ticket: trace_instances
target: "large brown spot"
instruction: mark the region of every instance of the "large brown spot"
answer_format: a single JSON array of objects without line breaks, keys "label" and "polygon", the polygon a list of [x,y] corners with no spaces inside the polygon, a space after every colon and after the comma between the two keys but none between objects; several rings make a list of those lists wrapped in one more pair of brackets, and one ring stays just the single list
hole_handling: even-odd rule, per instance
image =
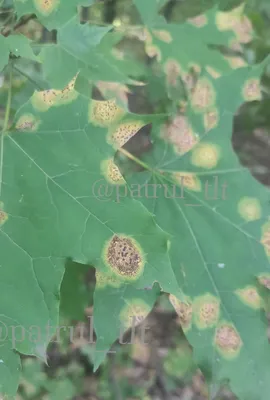
[{"label": "large brown spot", "polygon": [[109,265],[117,274],[130,279],[138,277],[142,271],[144,263],[142,252],[138,243],[133,239],[123,236],[114,235],[110,241],[106,249],[106,255],[105,253],[106,260]]}]

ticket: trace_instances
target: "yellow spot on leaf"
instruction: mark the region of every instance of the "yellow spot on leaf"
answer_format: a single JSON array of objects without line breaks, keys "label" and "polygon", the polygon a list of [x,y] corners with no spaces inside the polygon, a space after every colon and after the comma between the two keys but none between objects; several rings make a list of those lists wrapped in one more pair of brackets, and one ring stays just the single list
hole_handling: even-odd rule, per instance
[{"label": "yellow spot on leaf", "polygon": [[248,101],[261,100],[262,96],[261,94],[260,81],[258,78],[252,78],[246,81],[242,90],[242,94],[245,100]]},{"label": "yellow spot on leaf", "polygon": [[32,114],[23,114],[25,115],[21,115],[16,124],[16,129],[19,130],[24,131],[33,132],[37,130],[40,123],[40,121]]},{"label": "yellow spot on leaf", "polygon": [[204,125],[206,132],[208,132],[213,129],[218,125],[219,119],[219,114],[217,109],[215,108],[211,110],[210,110],[204,114]]},{"label": "yellow spot on leaf", "polygon": [[228,360],[233,359],[239,355],[242,345],[242,341],[236,329],[231,323],[223,322],[216,330],[215,334],[214,343],[217,349],[222,356]]},{"label": "yellow spot on leaf", "polygon": [[262,233],[261,242],[263,245],[267,256],[270,257],[270,221],[263,225],[262,229]]},{"label": "yellow spot on leaf", "polygon": [[74,88],[77,74],[70,82],[66,87],[61,90],[52,89],[41,91],[35,91],[31,99],[32,104],[34,108],[40,111],[46,111],[53,106],[56,106],[69,103],[76,99],[78,96],[78,92],[76,92]]},{"label": "yellow spot on leaf", "polygon": [[188,19],[188,22],[197,27],[200,28],[206,25],[208,21],[207,22],[207,18],[206,15],[202,14],[203,15],[199,15],[193,18]]},{"label": "yellow spot on leaf", "polygon": [[172,37],[170,33],[171,32],[169,32],[165,30],[153,30],[153,32],[154,36],[161,40],[162,41],[167,43],[171,43],[172,41]]},{"label": "yellow spot on leaf", "polygon": [[102,289],[100,288],[104,288],[108,286],[116,287],[120,287],[123,282],[114,274],[105,273],[100,271],[96,270],[95,277],[96,275],[96,287]]},{"label": "yellow spot on leaf", "polygon": [[155,45],[146,43],[145,50],[147,55],[151,58],[156,56],[158,61],[161,61],[162,57],[160,49]]},{"label": "yellow spot on leaf", "polygon": [[92,100],[89,107],[89,121],[99,126],[108,126],[120,119],[124,115],[125,111],[117,105],[116,100],[112,99],[113,100],[100,101]]},{"label": "yellow spot on leaf", "polygon": [[176,60],[170,59],[168,60],[167,60],[164,66],[164,68],[166,76],[167,83],[171,86],[176,87],[178,82],[178,79],[180,75],[181,71],[180,65]]},{"label": "yellow spot on leaf", "polygon": [[266,273],[263,273],[259,275],[258,278],[259,283],[265,287],[266,288],[270,290],[270,274]]},{"label": "yellow spot on leaf", "polygon": [[106,244],[104,250],[104,260],[106,264],[115,274],[128,280],[136,280],[139,278],[143,271],[145,263],[145,257],[141,248],[138,242],[134,239],[128,236],[120,235],[114,235]]},{"label": "yellow spot on leaf", "polygon": [[219,317],[220,309],[220,300],[216,297],[208,293],[207,294],[195,298],[193,304],[194,319],[196,324],[199,329],[203,329],[210,328],[216,325],[218,321]]},{"label": "yellow spot on leaf", "polygon": [[182,154],[187,152],[193,148],[197,143],[197,137],[194,133],[188,121],[187,117],[181,115],[175,117],[172,122],[165,125],[161,133],[163,139],[169,142],[173,145],[176,152]]},{"label": "yellow spot on leaf", "polygon": [[110,99],[108,98],[116,97],[118,101],[126,107],[128,106],[128,93],[131,93],[130,89],[125,85],[120,83],[114,82],[110,82],[98,81],[96,85],[97,87],[100,91],[105,99]]},{"label": "yellow spot on leaf", "polygon": [[195,111],[202,112],[203,112],[212,107],[215,102],[216,96],[214,88],[211,82],[208,78],[200,78],[197,82],[191,98],[191,103]]},{"label": "yellow spot on leaf", "polygon": [[201,183],[200,179],[193,173],[182,172],[178,171],[180,172],[175,172],[173,175],[178,184],[189,190],[195,191],[197,192],[201,191],[202,186]]},{"label": "yellow spot on leaf", "polygon": [[243,13],[243,5],[242,5],[228,12],[218,12],[216,16],[216,23],[219,30],[223,31],[227,30],[231,30],[236,34],[237,40],[241,43],[247,43],[251,41],[253,33],[252,25],[249,19]]},{"label": "yellow spot on leaf", "polygon": [[127,329],[132,326],[136,326],[142,322],[147,316],[151,310],[151,307],[141,299],[135,299],[137,298],[130,300],[126,306],[121,310],[120,315],[120,320],[122,323],[124,328]]},{"label": "yellow spot on leaf", "polygon": [[31,99],[32,104],[34,108],[40,111],[46,111],[56,103],[57,97],[58,96],[60,92],[59,90],[49,89],[50,90],[39,91],[35,91]]},{"label": "yellow spot on leaf", "polygon": [[225,60],[228,62],[232,69],[236,69],[241,68],[247,66],[247,64],[243,58],[239,56],[224,56]]},{"label": "yellow spot on leaf", "polygon": [[114,147],[119,148],[121,147],[131,139],[131,138],[146,124],[141,121],[131,121],[127,122],[124,122],[117,126],[114,130],[109,133],[109,142],[111,142]]},{"label": "yellow spot on leaf", "polygon": [[254,221],[261,218],[261,205],[257,198],[245,197],[238,202],[238,211],[242,218],[247,221]]},{"label": "yellow spot on leaf", "polygon": [[179,317],[181,326],[184,332],[186,332],[191,328],[192,322],[192,312],[193,312],[191,299],[188,297],[185,298],[185,302],[183,302],[178,299],[174,295],[170,294],[169,299]]},{"label": "yellow spot on leaf", "polygon": [[220,149],[217,145],[210,143],[200,143],[192,152],[191,163],[196,166],[199,167],[209,169],[213,168],[217,165],[220,158]]},{"label": "yellow spot on leaf", "polygon": [[56,100],[56,103],[57,105],[66,104],[71,102],[77,98],[79,94],[78,93],[75,89],[75,84],[77,76],[77,74],[69,83],[64,89],[60,90]]},{"label": "yellow spot on leaf", "polygon": [[47,16],[57,9],[60,3],[60,0],[34,0],[34,4],[36,8],[39,12],[45,16]]},{"label": "yellow spot on leaf", "polygon": [[215,79],[219,78],[221,75],[221,73],[217,71],[213,68],[211,66],[207,66],[206,69],[209,74]]},{"label": "yellow spot on leaf", "polygon": [[118,166],[114,163],[113,159],[109,159],[101,162],[101,170],[104,175],[108,181],[112,184],[115,184],[120,185],[125,184],[125,181],[119,170]]},{"label": "yellow spot on leaf", "polygon": [[6,212],[3,209],[3,205],[4,204],[0,203],[0,227],[8,220],[8,216]]},{"label": "yellow spot on leaf", "polygon": [[242,301],[247,305],[254,309],[259,309],[263,307],[263,301],[258,292],[256,288],[257,287],[251,286],[244,287],[246,288],[236,290],[235,292],[236,294],[240,299]]}]

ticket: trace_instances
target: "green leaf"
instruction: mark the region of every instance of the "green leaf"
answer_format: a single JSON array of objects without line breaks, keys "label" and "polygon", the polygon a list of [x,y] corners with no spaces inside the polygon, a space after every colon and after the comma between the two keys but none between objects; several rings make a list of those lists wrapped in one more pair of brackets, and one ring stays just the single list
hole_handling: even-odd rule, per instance
[{"label": "green leaf", "polygon": [[[41,54],[44,65],[44,74],[54,88],[63,88],[79,71],[83,71],[85,76],[93,81],[101,80],[123,82],[129,81],[127,75],[128,69],[124,63],[120,61],[117,62],[116,58],[111,54],[112,48],[105,44],[99,45],[103,37],[111,30],[112,26],[104,27],[93,26],[86,24],[80,25],[75,18],[70,21],[58,31],[58,44],[45,47]],[[110,42],[110,36],[108,38]]]},{"label": "green leaf", "polygon": [[35,61],[39,61],[39,57],[36,56],[33,51],[31,47],[31,42],[28,38],[23,35],[11,35],[6,38],[9,48],[10,52],[14,54],[15,56],[19,56],[27,59]]},{"label": "green leaf", "polygon": [[156,24],[153,28],[149,30],[149,34],[146,40],[146,49],[149,55],[156,54],[158,59],[161,59],[161,63],[164,67],[165,71],[169,74],[172,63],[175,63],[179,70],[186,73],[192,66],[195,70],[201,66],[214,68],[217,73],[229,72],[231,68],[228,62],[217,48],[219,46],[225,46],[229,47],[230,43],[237,39],[234,32],[230,30],[224,32],[219,29],[217,21],[217,9],[214,8],[206,13],[189,20],[182,24]]},{"label": "green leaf", "polygon": [[157,23],[164,23],[165,21],[164,17],[158,14],[158,13],[160,9],[168,0],[148,0],[150,1],[146,2],[143,0],[133,0],[133,1],[141,15],[141,17],[143,21],[146,25],[150,25],[150,26]]},{"label": "green leaf", "polygon": [[[106,203],[97,197],[96,189],[107,182],[120,182],[124,191],[125,185],[120,174],[113,164],[114,147],[106,141],[107,129],[92,124],[108,124],[114,118],[120,118],[122,112],[113,101],[105,102],[90,101],[78,95],[72,82],[65,89],[36,92],[32,97],[18,112],[14,132],[4,137],[4,157],[3,168],[0,245],[4,250],[0,255],[2,289],[0,299],[5,324],[9,327],[16,322],[28,332],[30,324],[41,327],[38,344],[33,344],[27,334],[23,342],[12,343],[10,334],[4,343],[10,346],[10,357],[15,349],[22,353],[44,356],[50,336],[45,337],[47,321],[57,322],[59,287],[63,274],[65,257],[69,257],[78,262],[95,266],[105,279],[105,284],[117,288],[117,292],[127,289],[126,299],[133,299],[135,290],[151,287],[154,281],[158,281],[163,289],[181,297],[181,292],[168,258],[169,238],[155,223],[152,215],[136,200],[127,198],[120,202],[118,193],[111,196]],[[120,321],[114,317],[114,326],[102,333],[99,327],[104,325],[102,312],[98,312],[103,303],[97,300],[95,324],[99,335],[104,338],[107,347],[117,338],[112,335]],[[14,393],[17,381],[14,376],[12,389],[3,382],[0,374],[1,392]],[[122,250],[123,261],[118,261],[115,246]],[[11,304],[8,299],[16,295],[21,299],[19,303]],[[115,304],[108,302],[108,312],[115,310]],[[9,367],[9,358],[5,363]],[[17,269],[20,265],[19,276]]]},{"label": "green leaf", "polygon": [[8,63],[9,57],[9,53],[13,53],[15,56],[24,58],[35,61],[39,61],[39,59],[33,52],[31,45],[31,41],[23,35],[12,35],[5,37],[1,35],[0,38],[0,49],[1,53],[0,68],[0,73]]},{"label": "green leaf", "polygon": [[36,14],[41,23],[49,30],[56,29],[62,26],[66,23],[76,15],[78,6],[88,6],[94,3],[94,0],[71,0],[67,1],[63,0],[14,0],[15,9],[19,18],[24,15],[33,13]]},{"label": "green leaf", "polygon": [[233,391],[241,399],[267,399],[270,387],[268,378],[270,349],[267,337],[267,320],[263,313],[264,303],[257,289],[258,284],[268,282],[269,274],[270,191],[255,180],[247,169],[241,166],[232,148],[231,139],[233,116],[244,101],[253,101],[260,98],[260,86],[259,79],[267,60],[263,64],[239,69],[216,80],[206,73],[202,73],[194,89],[190,94],[186,110],[173,118],[168,125],[153,128],[154,149],[139,161],[149,169],[137,174],[125,173],[130,185],[152,186],[152,198],[142,195],[142,202],[150,211],[155,213],[157,225],[171,234],[170,258],[177,279],[180,283],[187,301],[183,302],[171,296],[172,302],[180,316],[185,333],[194,350],[194,359],[209,380],[211,396],[213,383],[228,380]]}]

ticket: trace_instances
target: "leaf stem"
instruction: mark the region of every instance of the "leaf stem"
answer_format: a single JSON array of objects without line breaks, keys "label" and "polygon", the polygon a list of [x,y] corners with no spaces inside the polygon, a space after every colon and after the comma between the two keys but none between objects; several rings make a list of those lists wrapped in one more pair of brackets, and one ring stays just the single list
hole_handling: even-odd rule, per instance
[{"label": "leaf stem", "polygon": [[4,148],[4,136],[8,129],[9,120],[10,116],[11,105],[12,93],[12,66],[9,66],[10,70],[9,75],[9,84],[7,101],[5,113],[3,128],[1,134],[0,156],[0,197],[1,195],[2,188],[3,174],[3,168]]},{"label": "leaf stem", "polygon": [[136,157],[134,156],[129,152],[123,148],[119,148],[118,151],[125,155],[126,157],[135,162],[139,165],[153,173],[156,172],[146,164]]}]

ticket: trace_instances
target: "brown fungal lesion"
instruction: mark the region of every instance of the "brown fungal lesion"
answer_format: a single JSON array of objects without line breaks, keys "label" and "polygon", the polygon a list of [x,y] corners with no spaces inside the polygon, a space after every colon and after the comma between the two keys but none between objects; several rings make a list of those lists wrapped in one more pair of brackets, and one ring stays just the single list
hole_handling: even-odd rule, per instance
[{"label": "brown fungal lesion", "polygon": [[107,245],[105,251],[105,260],[109,267],[118,275],[128,279],[137,279],[142,272],[144,265],[144,257],[141,249],[138,243],[132,238],[127,236],[119,235],[114,235]]}]

